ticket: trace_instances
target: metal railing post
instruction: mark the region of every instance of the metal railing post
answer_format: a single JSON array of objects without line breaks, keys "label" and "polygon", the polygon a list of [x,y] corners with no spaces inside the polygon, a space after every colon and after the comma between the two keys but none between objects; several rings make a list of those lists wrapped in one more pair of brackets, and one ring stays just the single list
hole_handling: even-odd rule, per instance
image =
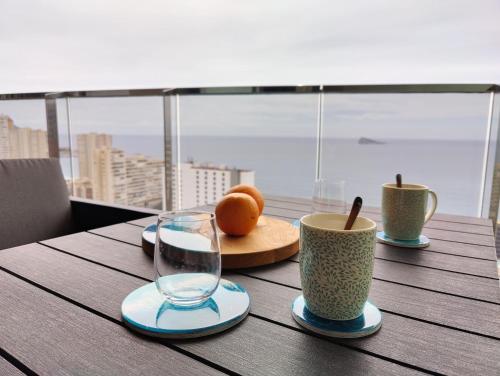
[{"label": "metal railing post", "polygon": [[[498,120],[496,126],[496,134],[495,143],[496,141],[495,155],[491,155],[492,160],[491,183],[491,188],[489,201],[489,205],[484,209],[488,209],[487,215],[492,221],[496,232],[499,209],[500,199],[500,133],[500,106],[498,106]],[[493,122],[494,114],[494,98],[490,106],[489,117],[489,121]],[[494,95],[496,93],[491,93]]]},{"label": "metal railing post", "polygon": [[57,116],[57,104],[56,102],[57,94],[51,93],[45,95],[46,122],[47,126],[47,131],[48,145],[49,157],[59,159],[60,155],[59,150],[58,127]]},{"label": "metal railing post", "polygon": [[68,138],[69,163],[71,180],[71,194],[75,196],[75,180],[73,164],[73,146],[72,142],[71,121],[71,115],[70,98],[66,96],[65,99],[66,110],[66,114]]},{"label": "metal railing post", "polygon": [[[493,188],[494,179],[490,179],[490,187],[487,182],[488,178],[488,168],[492,157],[495,158],[491,151],[491,139],[493,123],[494,101],[495,95],[495,91],[491,91],[490,95],[488,111],[485,141],[485,148],[483,154],[483,162],[481,178],[481,183],[477,217],[488,217],[488,213],[491,203],[490,196],[493,192],[492,186]],[[493,158],[493,171],[495,168],[495,162]],[[490,195],[489,196],[487,191],[489,191]]]},{"label": "metal railing post", "polygon": [[320,86],[318,96],[317,124],[317,139],[316,162],[316,167],[315,176],[316,180],[320,179],[322,171],[321,169],[322,161],[322,147],[323,127],[324,107],[323,109],[324,103],[324,97],[323,86]]},{"label": "metal railing post", "polygon": [[165,168],[164,179],[165,184],[164,185],[165,192],[164,193],[165,201],[163,205],[165,210],[173,210],[173,191],[175,188],[173,185],[173,166],[172,159],[173,143],[172,108],[172,97],[171,90],[165,90],[163,93],[163,110],[164,132],[164,164]]},{"label": "metal railing post", "polygon": [[182,198],[182,186],[181,182],[182,176],[181,165],[180,142],[180,98],[179,94],[176,94],[175,99],[176,106],[175,129],[175,160],[177,165],[176,170],[176,186],[172,187],[177,190],[177,198],[176,209],[183,209]]}]

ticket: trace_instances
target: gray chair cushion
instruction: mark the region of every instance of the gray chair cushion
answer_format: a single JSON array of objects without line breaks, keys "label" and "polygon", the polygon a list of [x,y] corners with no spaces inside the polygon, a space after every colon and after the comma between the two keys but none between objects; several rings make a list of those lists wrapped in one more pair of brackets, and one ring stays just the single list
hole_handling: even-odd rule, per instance
[{"label": "gray chair cushion", "polygon": [[68,192],[58,159],[12,159],[10,160],[0,160],[0,249],[16,246],[46,239],[70,233],[73,228],[71,209]]}]

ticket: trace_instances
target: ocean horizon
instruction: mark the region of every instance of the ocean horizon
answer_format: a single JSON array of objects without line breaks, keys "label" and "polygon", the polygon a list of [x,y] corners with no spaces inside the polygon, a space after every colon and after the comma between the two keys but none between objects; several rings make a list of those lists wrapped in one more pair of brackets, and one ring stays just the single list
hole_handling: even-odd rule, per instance
[{"label": "ocean horizon", "polygon": [[[481,185],[484,142],[465,140],[429,140],[375,139],[378,143],[360,143],[358,139],[324,139],[322,143],[321,175],[324,179],[345,180],[346,201],[350,202],[356,196],[362,196],[366,206],[380,206],[382,184],[393,180],[396,173],[401,173],[405,182],[425,184],[437,192],[439,199],[438,212],[466,215],[477,215]],[[180,136],[181,163],[191,160],[201,163],[210,163],[255,171],[255,185],[266,194],[311,198],[315,178],[317,145],[315,138],[275,137],[248,137]],[[128,154],[142,154],[155,158],[163,159],[163,136],[147,135],[113,135],[113,146],[123,150]],[[64,158],[62,163],[65,176],[69,178],[69,158]],[[78,173],[77,166],[74,170],[75,177]]]}]

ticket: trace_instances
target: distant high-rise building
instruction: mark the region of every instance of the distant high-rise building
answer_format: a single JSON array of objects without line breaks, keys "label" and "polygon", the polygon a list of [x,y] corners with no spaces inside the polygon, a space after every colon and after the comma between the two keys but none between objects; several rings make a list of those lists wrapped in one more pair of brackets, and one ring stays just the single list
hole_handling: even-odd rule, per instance
[{"label": "distant high-rise building", "polygon": [[[79,161],[79,169],[80,179],[87,179],[90,185],[92,193],[94,199],[121,204],[162,209],[164,185],[164,164],[162,160],[150,158],[143,155],[136,155],[128,156],[121,150],[112,147],[112,136],[105,134],[90,133],[77,135],[77,154]],[[78,192],[88,192],[88,190]]]},{"label": "distant high-rise building", "polygon": [[14,126],[12,119],[8,116],[4,115],[0,115],[0,159],[5,159],[10,158],[11,153],[10,142],[10,134]]},{"label": "distant high-rise building", "polygon": [[126,159],[124,152],[118,149],[106,147],[101,147],[95,150],[95,156],[97,163],[96,177],[94,182],[98,196],[96,199],[125,205],[128,204],[127,195]]},{"label": "distant high-rise building", "polygon": [[[178,165],[173,167],[173,181],[174,185],[173,196],[174,208],[190,208],[216,202],[224,196],[225,192],[232,186],[239,184],[245,184],[254,185],[255,175],[255,171],[232,168],[223,165],[219,166],[208,164],[196,164],[191,161],[189,162],[180,164],[180,171],[177,170]],[[180,176],[180,184],[178,189],[177,182]]]},{"label": "distant high-rise building", "polygon": [[93,188],[94,199],[103,200],[103,193],[101,192],[103,185],[101,182],[102,178],[102,174],[99,172],[100,166],[99,158],[100,154],[99,150],[104,149],[112,149],[112,136],[107,134],[90,133],[86,134],[81,134],[77,135],[77,154],[79,162],[79,176],[89,178]]},{"label": "distant high-rise building", "polygon": [[127,184],[127,200],[129,205],[135,206],[156,208],[161,209],[162,207],[164,184],[164,161],[162,160],[149,158],[140,154],[125,157],[128,164],[126,168]]},{"label": "distant high-rise building", "polygon": [[87,178],[77,178],[72,181],[67,179],[68,189],[70,193],[73,188],[73,195],[78,197],[90,199],[93,199],[93,195],[92,186],[90,180]]},{"label": "distant high-rise building", "polygon": [[13,120],[8,116],[4,115],[0,115],[0,158],[48,158],[48,149],[47,132],[43,130],[19,127],[15,126]]}]

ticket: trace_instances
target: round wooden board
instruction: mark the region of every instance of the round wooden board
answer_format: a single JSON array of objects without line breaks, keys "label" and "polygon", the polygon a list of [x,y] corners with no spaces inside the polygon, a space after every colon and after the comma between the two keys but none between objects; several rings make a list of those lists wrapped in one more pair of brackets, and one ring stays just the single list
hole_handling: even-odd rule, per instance
[{"label": "round wooden board", "polygon": [[299,230],[291,224],[282,220],[264,216],[261,216],[255,229],[251,231],[248,235],[241,237],[237,237],[229,236],[221,232],[220,239],[221,245],[222,265],[224,269],[228,269],[245,268],[266,265],[281,261],[292,256],[298,252],[299,248]]},{"label": "round wooden board", "polygon": [[[220,238],[222,265],[223,269],[231,269],[255,267],[274,263],[289,258],[298,252],[299,248],[299,230],[291,224],[282,220],[264,216],[261,216],[255,229],[247,235],[242,237],[237,237],[229,236],[220,231]],[[153,256],[154,252],[154,232],[145,237],[143,232],[142,243],[142,248],[148,255]]]}]

